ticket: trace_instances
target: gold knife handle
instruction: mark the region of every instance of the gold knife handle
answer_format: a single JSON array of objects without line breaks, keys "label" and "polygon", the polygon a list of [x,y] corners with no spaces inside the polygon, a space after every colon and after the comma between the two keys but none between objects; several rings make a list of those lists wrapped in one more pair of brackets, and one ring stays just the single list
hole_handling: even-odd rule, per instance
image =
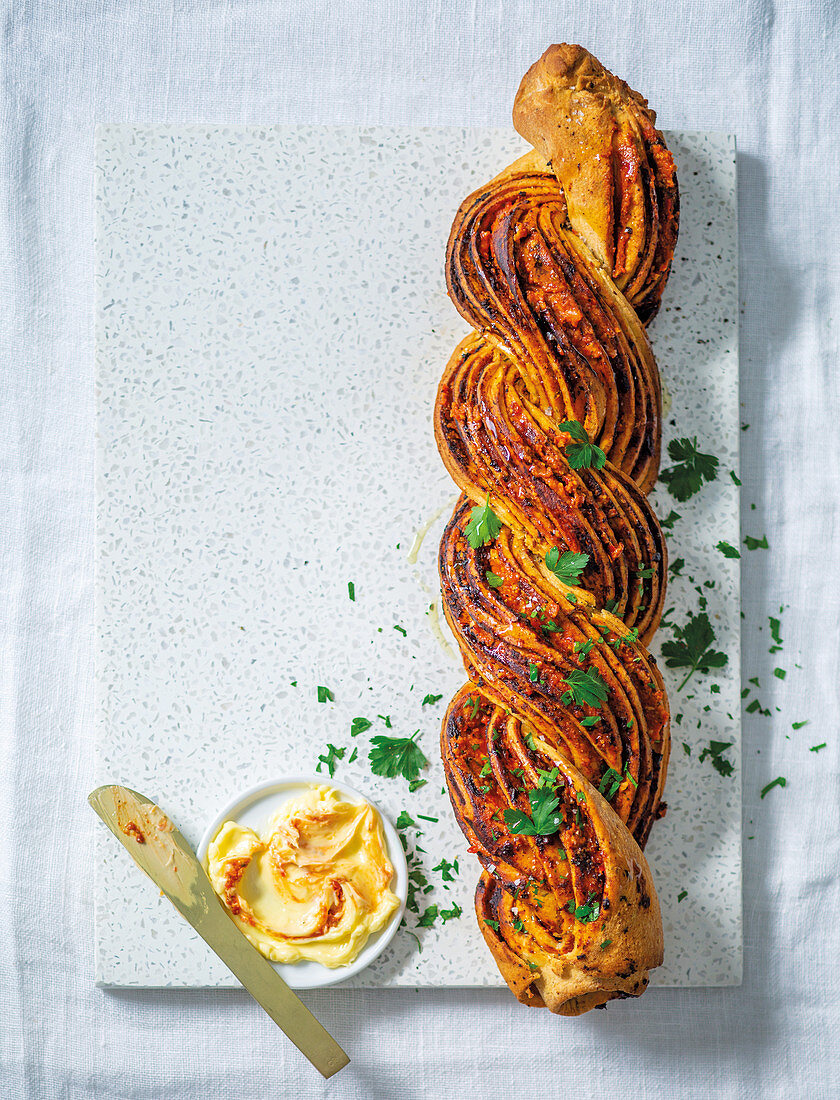
[{"label": "gold knife handle", "polygon": [[349,1057],[268,962],[242,933],[215,892],[206,873],[188,842],[155,803],[129,788],[112,785],[98,788],[88,796],[89,803],[143,871],[147,874],[280,1028],[326,1079],[348,1064]]},{"label": "gold knife handle", "polygon": [[[244,936],[219,902],[215,909],[211,908],[194,926],[199,934],[237,978],[249,993],[325,1078],[329,1078],[350,1062],[348,1055],[289,987],[270,963]],[[231,928],[237,938],[232,939]]]}]

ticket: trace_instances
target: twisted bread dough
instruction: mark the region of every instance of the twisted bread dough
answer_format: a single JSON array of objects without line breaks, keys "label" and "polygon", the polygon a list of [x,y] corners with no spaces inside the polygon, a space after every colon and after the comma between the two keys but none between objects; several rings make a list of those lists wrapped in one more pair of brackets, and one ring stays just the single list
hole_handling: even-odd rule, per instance
[{"label": "twisted bread dough", "polygon": [[[464,201],[456,216],[447,251],[447,284],[452,301],[475,330],[456,348],[440,384],[435,412],[435,437],[446,468],[463,492],[441,542],[439,563],[444,607],[471,681],[452,700],[442,726],[442,753],[453,810],[483,868],[475,896],[479,925],[504,977],[520,1001],[573,1016],[616,997],[639,996],[662,957],[662,917],[642,847],[661,806],[669,749],[669,707],[657,666],[645,648],[661,619],[667,569],[665,541],[646,497],[657,477],[660,450],[661,386],[644,325],[657,312],[677,237],[678,194],[673,162],[646,102],[578,45],[551,46],[523,79],[514,105],[514,124],[536,148]],[[568,551],[589,556],[579,578],[558,576],[557,562]]]}]

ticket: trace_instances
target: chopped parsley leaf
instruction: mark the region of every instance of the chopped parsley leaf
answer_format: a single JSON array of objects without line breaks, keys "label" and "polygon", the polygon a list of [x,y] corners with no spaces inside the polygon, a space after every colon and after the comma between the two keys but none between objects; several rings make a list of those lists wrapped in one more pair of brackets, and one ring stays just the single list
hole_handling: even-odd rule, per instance
[{"label": "chopped parsley leaf", "polygon": [[488,583],[491,588],[500,588],[504,582],[502,577],[489,570],[487,570],[485,574]]},{"label": "chopped parsley leaf", "polygon": [[762,800],[770,790],[777,786],[784,788],[786,785],[787,781],[785,777],[779,776],[762,788],[760,795]]},{"label": "chopped parsley leaf", "polygon": [[351,736],[355,737],[372,727],[372,722],[363,717],[357,717],[352,720],[350,730]]},{"label": "chopped parsley leaf", "polygon": [[334,776],[337,761],[343,759],[346,752],[346,748],[339,748],[328,742],[327,749],[327,753],[319,756],[316,766],[316,771],[320,773],[322,765],[326,766],[330,777]]},{"label": "chopped parsley leaf", "polygon": [[348,584],[348,594],[351,601],[355,602],[355,589],[354,582],[350,581]]},{"label": "chopped parsley leaf", "polygon": [[433,927],[439,911],[437,905],[433,904],[425,909],[424,913],[418,918],[417,927]]},{"label": "chopped parsley leaf", "polygon": [[319,703],[324,703],[328,701],[334,701],[334,694],[330,689],[324,686],[317,686],[317,699]]},{"label": "chopped parsley leaf", "polygon": [[740,558],[740,551],[725,541],[721,541],[716,544],[716,548],[727,558],[736,559]]},{"label": "chopped parsley leaf", "polygon": [[760,539],[758,539],[752,536],[745,536],[744,542],[748,550],[752,551],[760,548],[769,549],[769,545],[766,534]]},{"label": "chopped parsley leaf", "polygon": [[708,744],[702,751],[699,758],[701,764],[708,756],[713,766],[721,776],[729,776],[733,774],[734,770],[734,764],[722,755],[731,747],[734,742],[724,742],[712,740]]}]

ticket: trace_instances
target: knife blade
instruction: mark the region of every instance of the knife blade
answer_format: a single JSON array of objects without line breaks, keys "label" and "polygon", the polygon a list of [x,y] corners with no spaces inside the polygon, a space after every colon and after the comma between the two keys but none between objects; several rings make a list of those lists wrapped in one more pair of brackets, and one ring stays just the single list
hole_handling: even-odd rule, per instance
[{"label": "knife blade", "polygon": [[288,986],[271,964],[242,933],[227,912],[190,845],[172,822],[154,802],[129,788],[117,785],[106,785],[96,789],[87,797],[90,805],[127,850],[137,864],[154,882],[293,1043],[327,1079],[349,1063],[349,1057]]}]

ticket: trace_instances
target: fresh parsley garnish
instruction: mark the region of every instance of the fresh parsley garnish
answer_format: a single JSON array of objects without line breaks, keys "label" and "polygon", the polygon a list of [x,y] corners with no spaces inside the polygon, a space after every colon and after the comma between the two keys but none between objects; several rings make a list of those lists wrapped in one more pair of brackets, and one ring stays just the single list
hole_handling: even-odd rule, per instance
[{"label": "fresh parsley garnish", "polygon": [[531,808],[531,817],[523,811],[508,808],[504,810],[503,818],[512,834],[530,836],[554,834],[560,827],[560,816],[558,812],[559,799],[552,787],[541,787],[528,792],[528,798]]},{"label": "fresh parsley garnish", "polygon": [[417,828],[416,824],[407,811],[402,810],[395,821],[395,827],[399,830],[410,827]]},{"label": "fresh parsley garnish", "polygon": [[369,759],[372,772],[377,775],[388,777],[402,776],[408,780],[415,782],[419,780],[420,770],[429,762],[414,740],[419,730],[410,738],[398,738],[379,735],[372,738]]},{"label": "fresh parsley garnish", "polygon": [[337,761],[343,759],[346,752],[346,748],[339,748],[328,742],[327,749],[327,753],[319,756],[316,766],[316,771],[320,773],[322,765],[326,766],[330,777],[334,776]]},{"label": "fresh parsley garnish", "polygon": [[574,442],[567,445],[565,449],[565,455],[572,469],[577,470],[593,467],[597,469],[603,468],[606,462],[605,452],[598,446],[590,442],[587,432],[579,422],[573,420],[562,422],[559,426],[560,430],[571,436]]},{"label": "fresh parsley garnish", "polygon": [[768,650],[771,654],[778,651],[782,648],[782,640],[780,634],[780,621],[778,618],[768,617],[770,626],[772,639],[775,644]]},{"label": "fresh parsley garnish", "polygon": [[679,904],[683,900],[688,896],[688,892],[684,889],[679,892],[677,896],[677,900]]},{"label": "fresh parsley garnish", "polygon": [[490,918],[485,918],[484,923],[488,925],[492,929],[498,933],[500,925],[498,921]]},{"label": "fresh parsley garnish", "polygon": [[596,669],[589,669],[585,671],[574,670],[565,674],[562,679],[568,686],[569,690],[561,695],[561,700],[565,705],[572,701],[579,705],[587,705],[600,709],[608,694],[608,687]]},{"label": "fresh parsley garnish", "polygon": [[545,556],[545,563],[548,569],[561,581],[566,584],[577,585],[580,579],[580,575],[588,563],[590,558],[589,554],[568,551],[561,554],[557,547],[552,547]]},{"label": "fresh parsley garnish", "polygon": [[443,696],[442,694],[435,695],[433,694],[427,694],[422,701],[422,706],[435,704],[441,700]]},{"label": "fresh parsley garnish", "polygon": [[678,687],[680,691],[696,671],[707,673],[713,668],[720,668],[726,665],[728,660],[727,655],[710,647],[716,638],[706,611],[690,618],[683,627],[674,626],[675,640],[668,640],[662,643],[661,650],[666,659],[666,666],[670,668],[687,668],[689,671]]},{"label": "fresh parsley garnish", "polygon": [[724,742],[711,740],[708,746],[704,747],[699,757],[701,764],[708,756],[713,766],[721,776],[728,776],[733,774],[734,766],[732,762],[722,755],[731,747],[734,742]]},{"label": "fresh parsley garnish", "polygon": [[334,701],[334,696],[332,691],[328,688],[324,686],[317,686],[317,699],[319,703],[324,703],[328,701]]},{"label": "fresh parsley garnish", "polygon": [[351,601],[355,602],[355,587],[354,582],[350,581],[348,584],[348,594]]},{"label": "fresh parsley garnish", "polygon": [[718,460],[715,456],[699,452],[696,437],[692,439],[685,438],[671,441],[668,446],[668,452],[675,465],[661,472],[660,477],[674,497],[681,502],[686,501],[700,490],[704,481],[711,482],[717,478]]},{"label": "fresh parsley garnish", "polygon": [[502,523],[489,506],[489,493],[484,505],[477,505],[471,509],[469,522],[465,530],[465,534],[471,547],[475,549],[490,542],[497,537],[502,527]]},{"label": "fresh parsley garnish", "polygon": [[500,588],[504,582],[503,578],[489,570],[487,570],[485,574],[488,584],[492,588]]},{"label": "fresh parsley garnish", "polygon": [[663,529],[672,530],[675,521],[680,519],[681,515],[673,510],[670,510],[669,514],[665,519],[660,521],[660,525]]},{"label": "fresh parsley garnish", "polygon": [[810,747],[809,751],[813,752],[817,752],[826,747],[827,747],[827,743],[824,742]]},{"label": "fresh parsley garnish", "polygon": [[740,558],[740,553],[738,549],[732,546],[727,541],[721,541],[716,544],[716,548],[727,558],[736,559]]},{"label": "fresh parsley garnish", "polygon": [[352,720],[350,730],[351,736],[355,737],[372,727],[372,722],[363,717],[357,717]]}]

